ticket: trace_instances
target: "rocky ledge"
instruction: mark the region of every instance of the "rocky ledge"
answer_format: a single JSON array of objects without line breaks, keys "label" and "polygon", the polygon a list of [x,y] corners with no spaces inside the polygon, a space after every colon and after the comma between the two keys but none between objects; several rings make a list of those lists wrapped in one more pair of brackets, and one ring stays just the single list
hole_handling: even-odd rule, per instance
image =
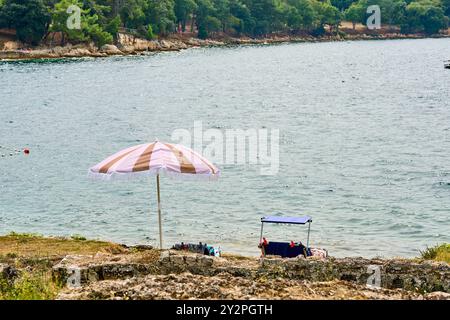
[{"label": "rocky ledge", "polygon": [[[62,283],[67,283],[66,287],[58,294],[58,299],[207,299],[252,299],[256,298],[293,299],[450,299],[450,265],[444,262],[416,261],[401,259],[386,260],[380,259],[349,258],[341,259],[329,258],[325,260],[306,258],[285,259],[269,258],[262,260],[231,256],[221,258],[171,251],[160,252],[152,250],[140,256],[121,255],[68,256],[53,267],[53,277]],[[379,274],[379,282],[375,281]]]},{"label": "rocky ledge", "polygon": [[182,40],[176,39],[147,40],[124,34],[119,34],[117,45],[108,44],[98,48],[93,44],[78,44],[76,45],[68,44],[64,46],[43,46],[30,49],[22,49],[25,47],[18,42],[10,41],[3,44],[3,49],[0,45],[0,60],[15,60],[38,59],[72,58],[93,57],[97,58],[101,57],[131,55],[139,55],[151,52],[172,51],[178,51],[192,47],[219,46],[226,44],[224,42],[211,40],[203,40],[192,38]]}]

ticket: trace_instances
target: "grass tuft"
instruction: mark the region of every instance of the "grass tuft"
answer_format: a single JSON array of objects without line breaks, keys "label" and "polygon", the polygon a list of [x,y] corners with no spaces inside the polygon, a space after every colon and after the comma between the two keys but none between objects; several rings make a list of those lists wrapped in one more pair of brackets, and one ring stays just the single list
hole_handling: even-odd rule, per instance
[{"label": "grass tuft", "polygon": [[7,236],[16,238],[17,239],[24,239],[35,238],[42,237],[42,235],[35,233],[19,233],[12,231]]},{"label": "grass tuft", "polygon": [[71,236],[72,241],[73,240],[82,241],[86,241],[87,239],[87,238],[81,235],[75,234]]},{"label": "grass tuft", "polygon": [[450,244],[445,244],[444,242],[444,244],[433,246],[435,247],[427,247],[424,251],[420,251],[421,255],[422,258],[426,260],[442,261],[445,262],[450,263]]}]

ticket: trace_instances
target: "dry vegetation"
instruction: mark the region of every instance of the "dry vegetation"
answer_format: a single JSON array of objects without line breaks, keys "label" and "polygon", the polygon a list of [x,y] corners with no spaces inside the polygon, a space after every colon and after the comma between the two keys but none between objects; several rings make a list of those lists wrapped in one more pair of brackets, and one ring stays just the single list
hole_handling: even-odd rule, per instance
[{"label": "dry vegetation", "polygon": [[0,256],[15,255],[21,257],[33,257],[58,258],[70,254],[91,255],[98,252],[119,253],[126,251],[124,247],[117,244],[107,242],[92,240],[86,240],[82,237],[78,236],[73,236],[72,238],[50,237],[49,238],[34,234],[24,234],[12,233],[5,236],[0,236]]},{"label": "dry vegetation", "polygon": [[9,281],[0,277],[0,299],[30,299],[34,300],[55,298],[62,286],[53,281],[51,271],[52,266],[68,254],[93,255],[99,252],[110,253],[122,253],[126,251],[124,247],[117,244],[99,241],[86,240],[82,237],[76,236],[72,238],[61,238],[59,237],[49,238],[34,234],[26,234],[12,233],[5,236],[0,236],[0,264],[7,264],[14,267],[21,272],[14,281]]}]

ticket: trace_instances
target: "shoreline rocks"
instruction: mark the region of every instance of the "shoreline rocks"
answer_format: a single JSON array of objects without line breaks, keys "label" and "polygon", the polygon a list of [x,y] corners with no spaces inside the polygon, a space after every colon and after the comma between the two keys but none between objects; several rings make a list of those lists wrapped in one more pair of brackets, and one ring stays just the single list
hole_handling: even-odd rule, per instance
[{"label": "shoreline rocks", "polygon": [[[395,33],[382,34],[372,35],[366,34],[326,36],[316,38],[311,36],[273,36],[269,38],[253,39],[255,38],[234,38],[230,37],[218,40],[211,39],[183,38],[178,38],[174,37],[165,39],[155,40],[149,40],[138,38],[128,34],[118,33],[117,45],[105,45],[98,49],[93,43],[73,45],[69,44],[62,46],[45,46],[29,49],[19,49],[24,46],[18,42],[10,41],[4,43],[0,51],[0,60],[18,60],[72,58],[120,56],[131,55],[139,55],[153,52],[176,51],[184,50],[190,48],[235,45],[261,45],[282,43],[309,42],[355,41],[360,40],[415,39],[420,39],[426,37],[421,35],[406,35]],[[441,35],[437,37],[450,37],[447,35]]]},{"label": "shoreline rocks", "polygon": [[115,45],[109,44],[105,44],[107,45],[103,45],[100,49],[100,53],[103,53],[109,55],[120,55],[124,53],[118,49]]},{"label": "shoreline rocks", "polygon": [[[74,268],[79,268],[79,287],[68,286],[59,294],[58,299],[190,299],[195,298],[222,299],[250,299],[263,298],[286,299],[399,299],[450,300],[450,265],[446,263],[400,259],[380,259],[346,258],[342,259],[330,258],[325,259],[297,258],[290,259],[268,258],[263,261],[254,258],[212,257],[189,253],[168,251],[158,252],[152,249],[153,257],[145,262],[124,256],[68,256],[52,268],[54,277],[64,283],[73,273]],[[380,270],[381,282],[379,286],[366,285],[372,269],[368,266],[378,266]]]},{"label": "shoreline rocks", "polygon": [[[332,258],[323,259],[305,258],[301,257],[292,259],[270,258],[259,260],[250,258],[239,260],[227,258],[220,258],[188,253],[177,253],[165,251],[157,258],[154,254],[151,261],[144,262],[117,256],[112,260],[107,256],[98,257],[76,256],[68,256],[59,263],[53,267],[54,278],[63,282],[67,280],[74,268],[78,268],[80,272],[80,283],[84,285],[97,281],[125,279],[150,275],[161,275],[189,273],[195,275],[210,277],[214,277],[220,274],[227,274],[232,276],[255,280],[260,278],[273,279],[277,278],[313,282],[344,281],[358,285],[367,285],[373,277],[378,275],[378,283],[374,281],[376,288],[394,290],[398,289],[420,293],[441,292],[450,294],[450,265],[446,263],[398,259]],[[449,296],[436,294],[436,298],[445,298]]]}]

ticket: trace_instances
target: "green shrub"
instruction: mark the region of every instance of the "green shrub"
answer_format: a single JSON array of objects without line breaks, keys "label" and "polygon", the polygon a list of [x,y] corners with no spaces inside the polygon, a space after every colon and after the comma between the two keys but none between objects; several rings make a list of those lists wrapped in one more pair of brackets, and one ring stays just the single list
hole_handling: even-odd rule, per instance
[{"label": "green shrub", "polygon": [[121,16],[117,16],[113,19],[106,25],[105,30],[107,32],[114,36],[119,32],[119,27],[120,27],[122,23],[120,17]]},{"label": "green shrub", "polygon": [[155,38],[155,36],[153,32],[153,29],[151,25],[148,25],[147,29],[146,38],[149,40],[151,40]]},{"label": "green shrub", "polygon": [[208,37],[208,33],[205,26],[201,25],[200,27],[199,25],[198,32],[198,38],[202,39],[206,39]]},{"label": "green shrub", "polygon": [[109,33],[105,31],[97,24],[94,25],[90,27],[88,32],[90,37],[98,47],[101,47],[106,44],[110,44],[113,43],[113,36]]},{"label": "green shrub", "polygon": [[37,273],[23,272],[20,277],[12,281],[1,278],[0,281],[0,300],[49,300],[55,298],[60,288],[52,279],[50,273],[47,272],[43,273]]}]

